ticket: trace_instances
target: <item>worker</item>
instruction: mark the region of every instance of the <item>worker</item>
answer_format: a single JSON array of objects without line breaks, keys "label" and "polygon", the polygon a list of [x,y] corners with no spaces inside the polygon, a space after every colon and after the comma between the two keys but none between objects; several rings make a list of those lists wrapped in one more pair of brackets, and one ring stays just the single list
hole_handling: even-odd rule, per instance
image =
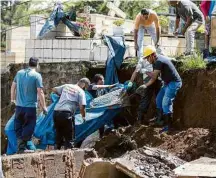
[{"label": "worker", "polygon": [[[148,125],[150,121],[143,117],[147,112],[153,95],[155,92],[156,96],[158,92],[161,85],[161,80],[158,80],[157,78],[156,82],[147,88],[143,89],[141,85],[138,89],[137,89],[135,93],[142,97],[139,105],[137,114],[138,116],[138,123]],[[131,77],[129,84],[129,86],[131,86],[135,79],[138,73],[142,73],[143,75],[143,83],[147,83],[150,79],[151,78],[151,74],[153,71],[153,66],[148,61],[143,58],[141,58],[138,62],[138,63]]]},{"label": "worker", "polygon": [[199,9],[192,1],[188,0],[180,0],[172,1],[174,0],[169,0],[169,4],[174,7],[176,8],[176,19],[175,26],[174,35],[178,35],[178,31],[180,19],[181,17],[185,22],[185,24],[182,30],[182,35],[185,35],[186,41],[186,50],[184,53],[185,56],[194,54],[194,49],[195,43],[194,45],[195,38],[195,34],[198,28],[202,25],[204,25],[204,17],[202,13]]},{"label": "worker", "polygon": [[[173,119],[173,102],[177,93],[177,91],[181,88],[182,84],[182,82],[181,78],[176,69],[169,58],[165,56],[159,55],[156,52],[156,48],[152,46],[148,46],[144,48],[143,57],[151,64],[153,64],[153,72],[151,78],[148,82],[143,85],[143,88],[149,88],[157,79],[160,74],[163,82],[163,85],[160,90],[156,98],[156,105],[157,109],[161,111],[163,114],[163,120],[166,128],[169,130],[171,126]],[[162,114],[160,116],[161,118]]]},{"label": "worker", "polygon": [[65,141],[65,149],[68,149],[74,147],[75,131],[75,120],[74,116],[78,105],[79,105],[81,115],[84,122],[85,122],[85,117],[86,113],[85,109],[86,103],[86,99],[84,89],[88,88],[90,84],[90,82],[88,78],[83,78],[79,80],[77,84],[67,84],[56,87],[53,88],[52,91],[57,94],[60,95],[60,98],[54,109],[54,125],[56,132],[56,149],[60,149],[63,144],[63,138]]},{"label": "worker", "polygon": [[93,97],[94,98],[104,95],[106,92],[106,90],[104,89],[109,88],[109,89],[115,87],[116,85],[117,84],[109,85],[104,85],[104,78],[102,74],[95,74],[95,76],[93,78],[93,83],[90,84],[88,88],[88,91]]},{"label": "worker", "polygon": [[146,31],[149,33],[153,41],[155,46],[157,49],[158,53],[162,53],[159,47],[159,43],[160,35],[161,33],[159,20],[157,14],[153,10],[149,9],[143,8],[140,13],[136,16],[135,21],[134,37],[135,49],[137,53],[138,58],[140,58],[142,55],[143,49],[144,35]]},{"label": "worker", "polygon": [[40,104],[45,114],[47,113],[47,111],[43,89],[42,79],[41,74],[40,74],[35,70],[37,69],[39,60],[35,57],[31,57],[29,60],[29,67],[25,69],[18,71],[15,77],[11,87],[11,103],[15,104],[16,105],[15,116],[15,130],[17,138],[17,144],[18,146],[17,153],[29,152],[31,151],[27,149],[27,141],[30,141],[36,124],[36,115],[37,101],[37,97],[39,98]]}]

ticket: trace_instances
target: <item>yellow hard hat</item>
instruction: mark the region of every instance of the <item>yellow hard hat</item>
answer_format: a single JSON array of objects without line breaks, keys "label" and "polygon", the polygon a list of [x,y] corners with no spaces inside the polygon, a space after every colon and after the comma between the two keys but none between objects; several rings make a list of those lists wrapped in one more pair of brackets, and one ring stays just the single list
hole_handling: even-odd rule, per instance
[{"label": "yellow hard hat", "polygon": [[152,54],[156,52],[156,50],[154,46],[150,45],[149,45],[145,47],[143,51],[143,57],[145,58]]}]

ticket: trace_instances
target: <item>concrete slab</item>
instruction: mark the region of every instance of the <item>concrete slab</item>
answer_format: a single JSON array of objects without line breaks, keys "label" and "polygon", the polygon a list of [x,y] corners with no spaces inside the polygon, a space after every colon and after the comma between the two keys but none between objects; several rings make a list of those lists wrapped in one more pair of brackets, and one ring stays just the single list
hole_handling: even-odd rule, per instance
[{"label": "concrete slab", "polygon": [[198,176],[203,177],[216,177],[216,159],[209,158],[205,157],[198,159],[194,161],[187,163],[178,167],[179,168],[174,169],[175,174],[180,178],[185,177],[194,177]]},{"label": "concrete slab", "polygon": [[68,177],[66,178],[76,178],[80,170],[82,161],[85,159],[90,158],[97,157],[93,149],[76,149],[72,150],[58,150],[38,152],[34,153],[20,154],[2,157],[2,167],[5,178],[13,178],[34,177],[58,178]]}]

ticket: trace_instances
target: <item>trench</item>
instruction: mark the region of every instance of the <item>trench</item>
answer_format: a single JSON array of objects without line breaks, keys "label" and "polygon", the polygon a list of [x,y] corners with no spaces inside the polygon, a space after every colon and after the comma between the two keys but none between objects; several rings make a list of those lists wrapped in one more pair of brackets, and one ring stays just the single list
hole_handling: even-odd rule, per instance
[{"label": "trench", "polygon": [[[142,148],[145,146],[154,147],[167,151],[186,161],[190,161],[198,158],[202,156],[212,157],[216,157],[216,122],[215,111],[216,105],[215,101],[216,97],[216,66],[211,66],[206,69],[193,70],[182,73],[183,85],[178,94],[174,103],[175,131],[171,134],[159,134],[159,128],[134,125],[136,118],[136,110],[140,101],[136,98],[130,110],[130,116],[127,112],[123,111],[116,118],[127,118],[132,125],[117,125],[114,132],[104,136],[101,140],[98,141],[94,147],[100,157],[105,158],[114,159],[122,156],[128,152]],[[42,64],[41,71],[45,83],[46,97],[48,98],[50,90],[53,87],[67,82],[74,83],[80,78],[84,76],[91,78],[97,73],[105,74],[105,69],[103,65],[85,63],[79,64],[79,70],[76,70],[77,66],[77,63],[70,63],[62,64]],[[2,82],[1,92],[2,92],[1,108],[2,116],[2,131],[1,135],[2,143],[2,153],[4,153],[6,144],[4,133],[3,135],[4,126],[12,114],[14,109],[9,106],[10,89],[10,85],[16,73],[23,65],[11,65],[9,71],[1,76]],[[119,81],[122,83],[130,79],[134,68],[127,68],[124,66],[118,71]],[[154,116],[155,109],[154,97],[146,117],[150,118]],[[119,177],[128,177],[127,175],[118,170]],[[136,80],[137,84],[141,84],[142,77],[138,76]],[[122,121],[124,119],[118,119]]]}]

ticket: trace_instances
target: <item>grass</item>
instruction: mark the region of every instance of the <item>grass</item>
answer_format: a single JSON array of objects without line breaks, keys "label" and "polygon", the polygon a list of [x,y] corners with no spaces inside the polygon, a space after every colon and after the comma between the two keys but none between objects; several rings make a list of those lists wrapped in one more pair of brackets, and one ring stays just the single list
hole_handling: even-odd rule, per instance
[{"label": "grass", "polygon": [[205,69],[206,67],[206,63],[203,59],[201,54],[199,53],[197,53],[197,55],[185,57],[181,58],[182,64],[180,68],[180,70],[184,71],[183,72],[185,71],[197,69]]}]

